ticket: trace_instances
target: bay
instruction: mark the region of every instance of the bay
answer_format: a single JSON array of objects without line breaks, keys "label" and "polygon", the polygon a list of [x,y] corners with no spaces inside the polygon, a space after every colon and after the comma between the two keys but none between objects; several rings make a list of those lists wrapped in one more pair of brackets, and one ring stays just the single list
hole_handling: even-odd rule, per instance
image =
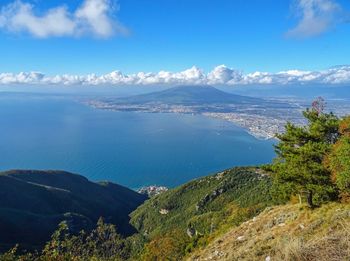
[{"label": "bay", "polygon": [[0,93],[0,170],[19,169],[48,169],[65,170],[83,175],[94,181],[107,180],[133,188],[149,185],[162,185],[173,187],[198,177],[214,173],[235,166],[257,165],[270,162],[275,155],[273,148],[274,141],[268,140],[259,140],[249,134],[245,130],[230,123],[197,115],[169,114],[158,114],[107,111],[95,109],[82,104],[70,97],[58,96]]}]

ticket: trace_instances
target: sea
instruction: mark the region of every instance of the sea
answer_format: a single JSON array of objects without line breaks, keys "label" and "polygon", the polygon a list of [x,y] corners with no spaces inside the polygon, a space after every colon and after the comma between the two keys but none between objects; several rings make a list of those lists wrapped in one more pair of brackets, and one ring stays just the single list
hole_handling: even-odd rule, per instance
[{"label": "sea", "polygon": [[196,178],[222,171],[235,166],[252,166],[271,162],[275,155],[273,147],[275,140],[260,140],[248,134],[246,130],[231,123],[199,115],[127,112],[120,112],[96,109],[83,104],[79,98],[70,96],[9,93],[0,93],[0,171],[16,169],[64,170],[82,175],[93,181],[110,181],[134,189],[150,185],[174,187]]}]

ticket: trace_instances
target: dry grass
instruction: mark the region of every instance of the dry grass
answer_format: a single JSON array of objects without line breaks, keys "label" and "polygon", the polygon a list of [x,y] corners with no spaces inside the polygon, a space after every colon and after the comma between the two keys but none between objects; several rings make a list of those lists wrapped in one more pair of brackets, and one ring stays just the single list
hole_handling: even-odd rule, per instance
[{"label": "dry grass", "polygon": [[329,261],[350,260],[350,230],[349,232],[350,223],[349,221],[345,221],[340,223],[343,228],[338,230],[333,230],[329,231],[326,235],[317,235],[313,236],[310,240],[306,241],[301,237],[291,238],[289,244],[285,245],[280,245],[276,247],[276,254],[274,257],[275,260],[301,261],[308,260]]},{"label": "dry grass", "polygon": [[268,209],[255,218],[230,231],[219,238],[206,248],[192,256],[189,260],[269,260],[304,261],[313,260],[321,261],[350,260],[350,204],[331,203],[314,210],[309,210],[305,206],[295,205],[280,206]]}]

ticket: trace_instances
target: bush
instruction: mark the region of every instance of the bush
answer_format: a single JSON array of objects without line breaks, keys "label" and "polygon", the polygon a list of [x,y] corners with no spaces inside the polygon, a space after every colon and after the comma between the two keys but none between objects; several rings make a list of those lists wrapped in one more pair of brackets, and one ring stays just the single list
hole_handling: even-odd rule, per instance
[{"label": "bush", "polygon": [[341,133],[341,137],[338,141],[333,147],[331,152],[329,156],[325,162],[330,168],[332,172],[332,177],[340,191],[341,195],[344,200],[350,200],[350,117],[346,117],[340,124],[339,131]]}]

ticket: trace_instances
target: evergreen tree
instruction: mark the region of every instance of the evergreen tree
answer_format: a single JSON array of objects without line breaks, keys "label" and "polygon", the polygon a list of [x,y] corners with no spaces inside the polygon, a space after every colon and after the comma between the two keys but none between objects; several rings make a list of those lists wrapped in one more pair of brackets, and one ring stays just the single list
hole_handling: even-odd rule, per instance
[{"label": "evergreen tree", "polygon": [[286,124],[286,132],[277,136],[280,141],[275,147],[277,157],[273,164],[274,177],[273,196],[278,199],[286,200],[290,199],[292,195],[298,195],[301,200],[301,195],[306,195],[309,206],[312,207],[316,204],[329,200],[335,195],[335,188],[331,180],[331,173],[323,164],[324,157],[330,150],[332,146],[337,140],[339,135],[338,130],[339,120],[333,113],[324,113],[324,109],[325,105],[323,99],[319,98],[313,104],[311,109],[307,109],[303,114],[308,123],[306,126],[297,126],[290,123]]}]

